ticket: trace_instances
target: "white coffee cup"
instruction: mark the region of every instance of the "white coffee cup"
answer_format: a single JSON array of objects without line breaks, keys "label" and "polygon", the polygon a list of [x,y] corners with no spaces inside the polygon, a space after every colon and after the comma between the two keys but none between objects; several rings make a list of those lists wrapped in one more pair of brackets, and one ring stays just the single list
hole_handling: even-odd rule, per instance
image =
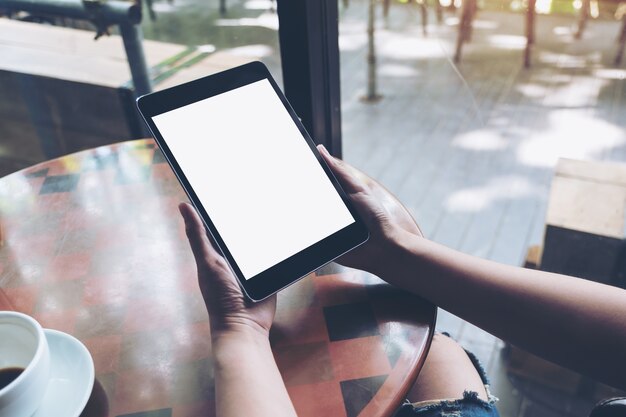
[{"label": "white coffee cup", "polygon": [[50,363],[50,356],[48,344],[42,328],[38,322],[31,317],[21,313],[9,311],[0,311],[0,372],[9,368],[23,368],[24,370],[17,378],[0,390],[0,417],[29,417],[36,411],[44,396],[49,381]]}]

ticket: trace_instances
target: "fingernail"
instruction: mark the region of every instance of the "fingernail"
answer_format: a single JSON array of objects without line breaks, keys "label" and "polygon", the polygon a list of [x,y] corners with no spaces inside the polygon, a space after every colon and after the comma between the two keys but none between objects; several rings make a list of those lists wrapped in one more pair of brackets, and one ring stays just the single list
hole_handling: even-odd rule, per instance
[{"label": "fingernail", "polygon": [[319,144],[321,145],[318,145],[318,150],[319,148],[321,152],[327,155],[331,155],[330,154],[326,148],[323,144]]},{"label": "fingernail", "polygon": [[184,206],[185,206],[185,203],[181,202],[180,204],[179,202],[178,208],[181,215],[186,219],[186,214]]}]

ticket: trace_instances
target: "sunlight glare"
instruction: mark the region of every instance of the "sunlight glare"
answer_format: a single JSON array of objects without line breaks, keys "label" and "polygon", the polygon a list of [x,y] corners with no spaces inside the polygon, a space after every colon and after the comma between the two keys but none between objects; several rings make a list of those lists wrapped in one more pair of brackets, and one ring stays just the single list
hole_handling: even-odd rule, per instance
[{"label": "sunlight glare", "polygon": [[418,76],[419,72],[415,69],[407,65],[391,64],[384,64],[379,67],[378,73],[384,76],[397,77],[411,77]]},{"label": "sunlight glare", "polygon": [[207,44],[203,45],[199,45],[197,48],[199,52],[206,53],[212,53],[216,51],[216,47],[214,45],[210,44]]},{"label": "sunlight glare", "polygon": [[535,84],[521,84],[515,88],[516,90],[526,97],[535,98],[540,98],[546,96],[548,91],[546,87]]},{"label": "sunlight glare", "polygon": [[177,11],[177,10],[176,6],[170,3],[167,3],[159,2],[157,3],[153,3],[152,6],[152,10],[157,13],[171,13]]},{"label": "sunlight glare", "polygon": [[360,49],[364,47],[367,43],[367,37],[365,33],[352,34],[340,36],[338,41],[340,50],[343,51],[355,51]]},{"label": "sunlight glare", "polygon": [[492,20],[478,20],[478,19],[473,21],[472,25],[474,29],[494,30],[500,27],[500,23],[497,22]]},{"label": "sunlight glare", "polygon": [[430,58],[445,57],[446,54],[440,43],[441,41],[437,39],[424,39],[406,38],[401,36],[399,37],[393,37],[379,47],[380,54],[390,58],[399,59],[409,59]]},{"label": "sunlight glare", "polygon": [[618,80],[626,80],[626,70],[622,69],[614,69],[604,68],[602,69],[598,69],[594,71],[594,76],[607,79]]},{"label": "sunlight glare", "polygon": [[277,14],[268,12],[262,14],[256,18],[223,19],[218,19],[214,22],[216,26],[227,27],[251,26],[263,27],[274,30],[278,30],[278,18]]},{"label": "sunlight glare", "polygon": [[609,81],[595,77],[587,76],[584,77],[580,76],[558,85],[552,85],[548,94],[547,94],[543,104],[550,107],[557,107],[570,108],[585,107],[597,103],[602,89],[606,87]]},{"label": "sunlight glare", "polygon": [[452,141],[452,146],[475,151],[492,151],[504,149],[507,145],[506,142],[498,133],[491,130],[484,129],[480,129],[459,135]]},{"label": "sunlight glare", "polygon": [[522,36],[514,35],[493,35],[488,37],[488,42],[492,45],[498,47],[509,49],[515,49],[520,50],[525,48],[527,42],[526,37]]},{"label": "sunlight glare", "polygon": [[591,17],[596,18],[600,17],[599,16],[599,6],[598,1],[594,0],[590,2],[590,13]]},{"label": "sunlight glare", "polygon": [[455,16],[456,17],[449,17],[445,18],[445,24],[448,26],[458,26],[460,22],[460,20],[459,18]]},{"label": "sunlight glare", "polygon": [[523,2],[519,0],[514,0],[510,2],[510,7],[512,11],[520,11],[523,9],[525,9],[525,6]]},{"label": "sunlight glare", "polygon": [[260,44],[255,45],[249,45],[228,49],[229,54],[240,56],[252,56],[257,58],[271,56],[274,52],[272,48],[266,45]]},{"label": "sunlight glare", "polygon": [[570,36],[573,34],[572,29],[571,27],[565,26],[555,26],[553,29],[553,33],[558,36]]},{"label": "sunlight glare", "polygon": [[489,182],[481,186],[465,188],[450,194],[443,204],[445,209],[450,212],[478,212],[487,208],[495,202],[498,201],[531,196],[539,192],[527,178],[517,175],[508,175],[489,180]]},{"label": "sunlight glare", "polygon": [[272,1],[268,0],[248,0],[247,2],[246,0],[244,7],[249,10],[267,10],[272,9],[273,5]]},{"label": "sunlight glare", "polygon": [[602,152],[626,143],[626,138],[623,130],[610,123],[600,119],[594,118],[592,114],[584,110],[556,110],[548,115],[548,127],[543,131],[535,134],[523,141],[517,151],[518,160],[526,165],[535,166],[552,167],[559,158],[586,159],[597,159],[601,157]]},{"label": "sunlight glare", "polygon": [[546,14],[550,13],[552,6],[552,0],[537,0],[536,2],[535,11],[540,14]]},{"label": "sunlight glare", "polygon": [[578,68],[585,68],[586,64],[586,60],[584,56],[580,56],[570,55],[562,53],[557,53],[545,51],[541,51],[538,58],[541,62],[562,68],[569,68],[573,69]]}]

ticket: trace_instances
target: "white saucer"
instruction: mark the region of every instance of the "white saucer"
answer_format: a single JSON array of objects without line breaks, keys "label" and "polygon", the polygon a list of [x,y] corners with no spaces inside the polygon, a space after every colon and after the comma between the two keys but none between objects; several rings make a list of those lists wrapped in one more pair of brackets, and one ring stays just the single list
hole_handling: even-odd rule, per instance
[{"label": "white saucer", "polygon": [[59,331],[48,329],[43,329],[49,345],[50,355],[50,378],[47,390],[41,404],[32,417],[78,417],[83,410],[91,394],[95,376],[93,360],[89,352],[83,344],[71,335]]}]

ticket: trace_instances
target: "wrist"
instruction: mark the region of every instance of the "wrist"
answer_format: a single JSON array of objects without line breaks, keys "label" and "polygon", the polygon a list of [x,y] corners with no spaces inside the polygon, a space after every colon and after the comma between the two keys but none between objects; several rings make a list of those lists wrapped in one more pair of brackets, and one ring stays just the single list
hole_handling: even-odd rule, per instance
[{"label": "wrist", "polygon": [[389,234],[383,252],[384,262],[378,263],[380,269],[374,273],[389,283],[400,286],[407,278],[407,274],[413,276],[418,270],[415,264],[420,262],[421,258],[418,253],[421,251],[416,251],[416,247],[420,246],[428,241],[424,237],[397,227],[393,232]]},{"label": "wrist", "polygon": [[211,326],[211,333],[212,343],[221,340],[248,340],[252,341],[269,340],[269,330],[254,322],[247,320],[236,320],[238,319],[220,321],[219,324],[212,321],[209,315],[209,319]]},{"label": "wrist", "polygon": [[259,336],[266,339],[269,337],[269,328],[251,317],[247,314],[232,313],[225,316],[209,310],[209,320],[211,328],[212,339],[221,335],[248,337]]},{"label": "wrist", "polygon": [[268,336],[263,334],[257,330],[249,327],[241,327],[243,328],[224,330],[211,330],[212,350],[214,359],[217,366],[225,364],[231,365],[240,362],[246,351],[251,351],[258,352],[264,349],[271,350]]}]

